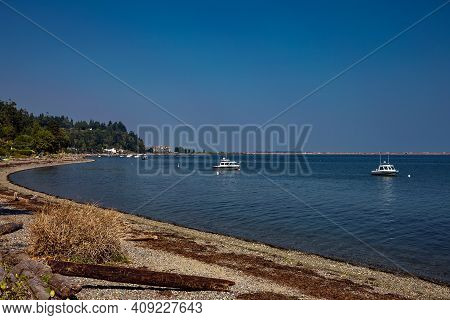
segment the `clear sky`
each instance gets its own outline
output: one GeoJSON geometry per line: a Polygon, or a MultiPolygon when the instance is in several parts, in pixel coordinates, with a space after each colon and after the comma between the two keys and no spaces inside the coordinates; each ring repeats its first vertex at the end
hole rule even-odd
{"type": "MultiPolygon", "coordinates": [[[[441,0],[404,1],[119,1],[37,1],[5,0],[12,6],[189,124],[261,124],[445,2],[441,0]]],[[[313,128],[306,151],[450,151],[450,3],[433,15],[276,120],[280,124],[312,124],[313,128]]],[[[75,119],[122,120],[133,131],[140,124],[177,124],[177,121],[4,5],[0,0],[0,66],[0,100],[10,99],[34,113],[64,114],[75,119]]]]}

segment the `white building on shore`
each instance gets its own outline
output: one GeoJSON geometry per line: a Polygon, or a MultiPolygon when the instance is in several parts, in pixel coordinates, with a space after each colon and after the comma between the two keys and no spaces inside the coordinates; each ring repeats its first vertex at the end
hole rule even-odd
{"type": "Polygon", "coordinates": [[[102,150],[104,151],[104,152],[112,154],[117,154],[117,150],[115,148],[111,148],[111,149],[106,148],[102,150]]]}

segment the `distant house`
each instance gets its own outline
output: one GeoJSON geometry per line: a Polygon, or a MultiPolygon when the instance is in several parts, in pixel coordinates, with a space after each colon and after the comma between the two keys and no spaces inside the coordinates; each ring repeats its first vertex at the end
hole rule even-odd
{"type": "Polygon", "coordinates": [[[161,145],[157,146],[152,146],[151,148],[153,151],[153,153],[171,153],[171,147],[166,145],[161,145]]]}
{"type": "Polygon", "coordinates": [[[108,153],[115,154],[117,153],[117,150],[114,148],[109,149],[105,148],[104,150],[103,148],[103,151],[108,153]]]}

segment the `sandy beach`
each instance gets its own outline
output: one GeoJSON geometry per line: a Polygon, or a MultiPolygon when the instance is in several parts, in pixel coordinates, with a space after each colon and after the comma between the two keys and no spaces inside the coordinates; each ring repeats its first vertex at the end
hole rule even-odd
{"type": "MultiPolygon", "coordinates": [[[[109,282],[83,278],[76,278],[83,287],[77,298],[81,299],[450,299],[450,287],[424,280],[408,275],[399,275],[337,261],[297,251],[281,249],[262,244],[211,233],[203,232],[124,213],[120,213],[124,223],[127,227],[127,234],[121,241],[129,259],[127,266],[138,267],[145,267],[151,270],[221,278],[234,281],[236,285],[228,292],[191,291],[173,290],[109,282]],[[147,237],[142,241],[127,241],[133,237],[147,237]]],[[[2,237],[0,241],[0,249],[23,248],[28,247],[28,231],[27,227],[33,216],[45,202],[66,202],[70,201],[27,189],[13,184],[8,179],[8,175],[15,172],[44,166],[65,165],[88,161],[93,161],[80,157],[68,157],[57,159],[33,159],[0,163],[0,224],[8,222],[24,222],[24,229],[2,237]],[[20,200],[14,202],[13,193],[18,191],[20,200]],[[32,202],[31,196],[37,196],[32,202]]]]}

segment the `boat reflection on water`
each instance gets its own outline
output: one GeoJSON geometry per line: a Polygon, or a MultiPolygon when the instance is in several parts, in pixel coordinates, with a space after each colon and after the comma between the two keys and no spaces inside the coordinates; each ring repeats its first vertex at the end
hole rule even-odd
{"type": "Polygon", "coordinates": [[[391,176],[380,176],[378,182],[379,180],[379,187],[380,191],[379,193],[380,197],[380,201],[385,204],[389,204],[396,200],[396,196],[394,188],[395,179],[392,179],[391,176]]]}

